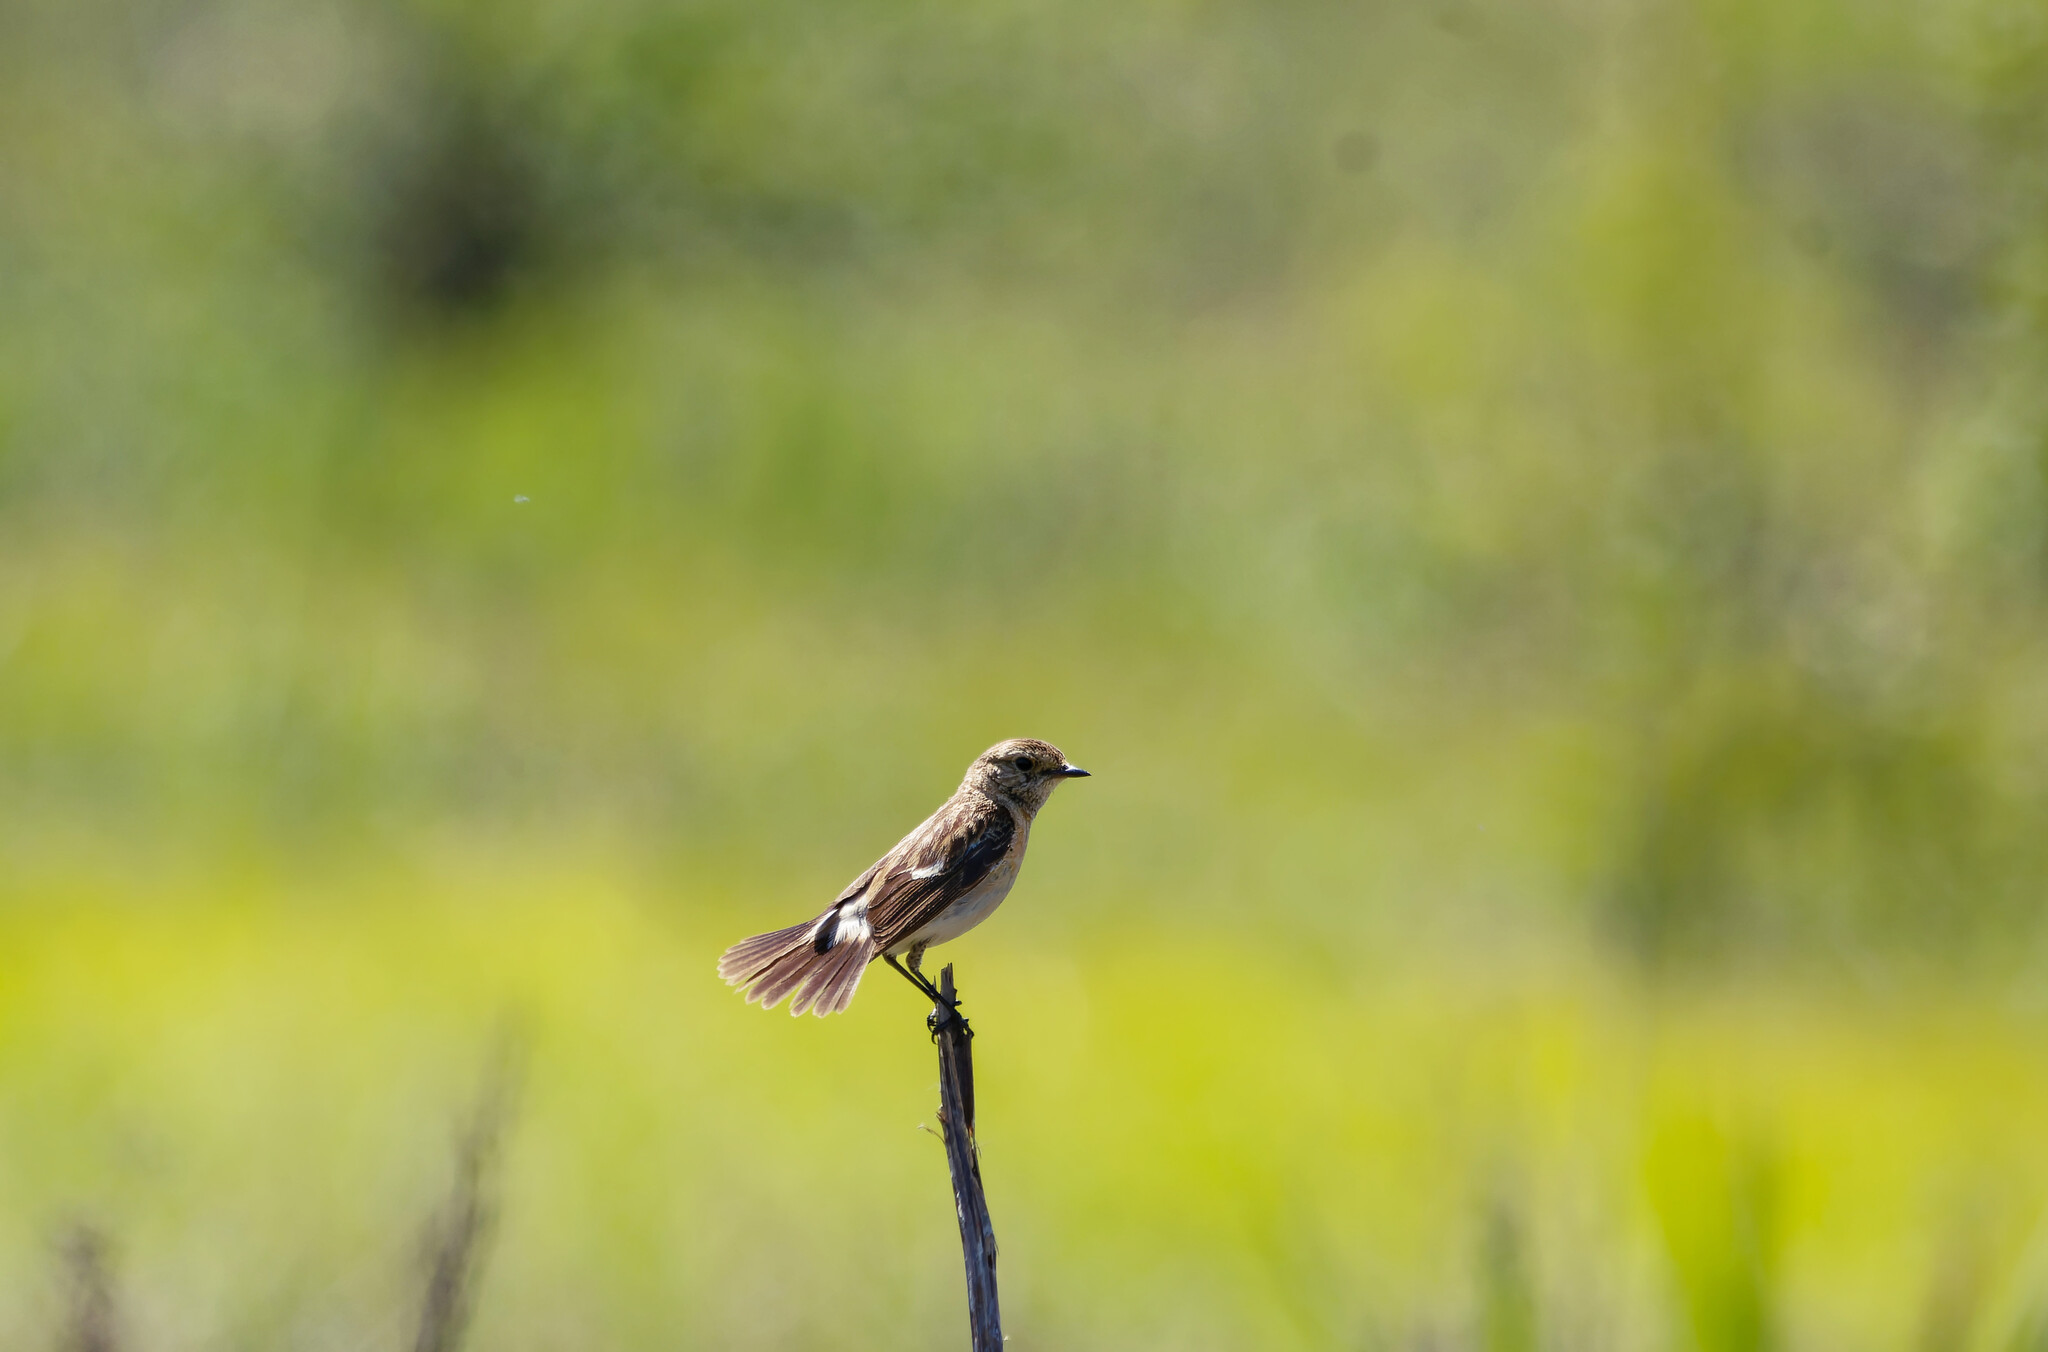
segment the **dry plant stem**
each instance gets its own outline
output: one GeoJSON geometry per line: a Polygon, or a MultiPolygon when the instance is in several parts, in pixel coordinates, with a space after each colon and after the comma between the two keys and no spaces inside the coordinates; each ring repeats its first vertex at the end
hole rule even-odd
{"type": "Polygon", "coordinates": [[[455,1175],[449,1196],[425,1235],[426,1286],[413,1352],[455,1352],[462,1342],[473,1306],[483,1253],[496,1220],[496,1168],[502,1134],[512,1112],[518,1048],[510,1035],[502,1033],[471,1117],[458,1137],[455,1175]]]}
{"type": "Polygon", "coordinates": [[[107,1236],[90,1225],[80,1224],[65,1237],[61,1247],[61,1257],[69,1279],[69,1308],[65,1330],[59,1345],[63,1352],[117,1352],[120,1344],[116,1332],[115,1302],[107,1236]]]}
{"type": "Polygon", "coordinates": [[[973,1352],[1000,1352],[1003,1346],[996,1278],[997,1246],[982,1185],[974,1129],[974,1096],[970,1030],[957,1012],[951,964],[942,969],[939,986],[942,1003],[934,1008],[930,1022],[939,1053],[941,1100],[939,1115],[955,1200],[963,1250],[973,1352]]]}

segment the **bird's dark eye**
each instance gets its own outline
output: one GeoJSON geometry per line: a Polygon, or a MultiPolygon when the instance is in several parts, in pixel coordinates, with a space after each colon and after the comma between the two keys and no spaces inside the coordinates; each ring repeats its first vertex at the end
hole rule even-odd
{"type": "Polygon", "coordinates": [[[1032,761],[1027,757],[1018,757],[1014,762],[1016,768],[1020,771],[1028,773],[1032,768],[1032,761]]]}

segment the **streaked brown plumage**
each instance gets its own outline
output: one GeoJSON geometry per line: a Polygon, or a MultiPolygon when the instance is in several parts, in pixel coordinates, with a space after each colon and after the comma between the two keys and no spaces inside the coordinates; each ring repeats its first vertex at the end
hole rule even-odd
{"type": "Polygon", "coordinates": [[[907,955],[910,973],[916,973],[925,948],[955,938],[987,917],[1008,893],[1018,871],[1035,815],[1062,779],[1087,776],[1051,745],[1031,738],[1001,742],[975,759],[956,794],[852,883],[813,921],[745,939],[726,951],[719,962],[719,976],[768,1008],[791,996],[791,1013],[826,1015],[847,1009],[870,961],[907,955]]]}

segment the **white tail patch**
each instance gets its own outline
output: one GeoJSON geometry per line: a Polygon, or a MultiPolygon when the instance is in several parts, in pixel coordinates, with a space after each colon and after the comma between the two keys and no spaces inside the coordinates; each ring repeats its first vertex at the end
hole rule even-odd
{"type": "Polygon", "coordinates": [[[864,899],[842,909],[839,915],[836,945],[856,940],[866,940],[872,936],[872,928],[868,922],[866,904],[864,899]]]}
{"type": "Polygon", "coordinates": [[[865,900],[832,909],[820,918],[812,932],[812,946],[815,952],[821,954],[831,952],[850,942],[863,941],[871,937],[872,931],[866,916],[865,900]]]}

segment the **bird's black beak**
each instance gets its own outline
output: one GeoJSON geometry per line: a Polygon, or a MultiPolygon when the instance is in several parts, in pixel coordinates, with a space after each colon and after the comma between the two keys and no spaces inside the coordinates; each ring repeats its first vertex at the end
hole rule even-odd
{"type": "Polygon", "coordinates": [[[1058,776],[1064,778],[1092,777],[1089,772],[1071,764],[1063,764],[1057,772],[1058,776]]]}

